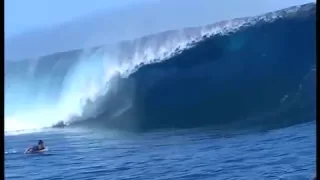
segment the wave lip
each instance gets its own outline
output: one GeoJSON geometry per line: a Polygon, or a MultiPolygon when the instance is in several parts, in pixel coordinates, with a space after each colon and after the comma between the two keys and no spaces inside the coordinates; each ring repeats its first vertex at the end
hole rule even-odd
{"type": "Polygon", "coordinates": [[[108,127],[129,130],[144,130],[175,127],[182,128],[233,123],[242,120],[244,125],[250,119],[261,119],[256,123],[260,124],[269,117],[274,120],[272,124],[276,124],[279,119],[291,119],[293,109],[302,113],[304,117],[294,118],[286,124],[295,123],[311,118],[303,118],[313,116],[314,105],[312,99],[315,92],[313,88],[315,57],[315,4],[297,6],[255,17],[240,18],[202,27],[171,31],[144,37],[136,40],[123,42],[114,47],[107,46],[94,48],[90,50],[79,50],[51,55],[34,60],[6,63],[6,77],[18,81],[16,73],[23,77],[30,77],[30,81],[26,82],[40,86],[45,95],[38,89],[28,89],[21,96],[29,93],[40,94],[43,100],[39,102],[39,106],[45,104],[54,104],[51,109],[57,109],[55,114],[61,114],[49,123],[54,124],[61,120],[63,122],[54,127],[76,126],[93,127],[108,127]],[[28,74],[21,74],[21,72],[32,72],[28,74]],[[24,68],[30,71],[20,71],[24,68]],[[301,104],[305,108],[299,108],[301,104]]]}

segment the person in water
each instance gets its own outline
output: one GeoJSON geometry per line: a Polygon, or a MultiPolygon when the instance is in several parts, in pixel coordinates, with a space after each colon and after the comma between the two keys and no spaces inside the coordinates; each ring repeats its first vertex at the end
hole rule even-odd
{"type": "Polygon", "coordinates": [[[40,151],[45,149],[44,142],[41,140],[39,140],[38,143],[39,144],[32,147],[30,147],[27,151],[29,152],[40,151]]]}

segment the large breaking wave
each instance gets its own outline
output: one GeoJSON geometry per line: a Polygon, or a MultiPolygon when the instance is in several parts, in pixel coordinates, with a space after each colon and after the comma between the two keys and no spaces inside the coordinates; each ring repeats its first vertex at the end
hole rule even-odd
{"type": "Polygon", "coordinates": [[[281,124],[288,125],[314,120],[315,114],[315,3],[292,7],[255,17],[242,18],[225,21],[201,27],[170,31],[120,43],[113,46],[102,46],[85,50],[74,50],[26,60],[5,62],[5,131],[48,127],[54,124],[58,127],[66,126],[101,127],[117,128],[127,130],[147,130],[161,128],[184,128],[221,125],[236,123],[245,126],[252,124],[259,125],[281,124]]]}

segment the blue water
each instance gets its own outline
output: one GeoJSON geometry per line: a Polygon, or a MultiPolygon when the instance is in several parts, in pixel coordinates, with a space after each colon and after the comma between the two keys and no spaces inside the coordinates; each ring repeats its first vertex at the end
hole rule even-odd
{"type": "Polygon", "coordinates": [[[5,176],[7,180],[21,179],[28,180],[46,179],[50,180],[61,179],[155,179],[233,179],[237,180],[246,179],[276,179],[301,180],[314,178],[315,170],[315,121],[282,129],[278,129],[262,132],[253,131],[241,132],[221,132],[209,129],[170,130],[141,134],[134,134],[115,132],[101,133],[79,130],[65,130],[10,136],[5,137],[5,147],[7,151],[5,155],[5,176]],[[35,143],[40,139],[44,140],[50,151],[43,154],[23,154],[25,147],[35,143]]]}
{"type": "Polygon", "coordinates": [[[56,53],[41,57],[5,62],[5,175],[6,179],[156,179],[281,179],[298,180],[314,178],[315,172],[316,67],[315,34],[316,5],[311,3],[257,16],[223,21],[211,25],[164,32],[107,46],[56,53]],[[40,139],[44,140],[50,151],[43,154],[23,154],[26,148],[36,143],[40,139]]]}

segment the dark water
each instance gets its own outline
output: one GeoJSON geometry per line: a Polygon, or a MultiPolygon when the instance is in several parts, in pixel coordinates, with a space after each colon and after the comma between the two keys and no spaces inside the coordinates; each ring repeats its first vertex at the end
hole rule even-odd
{"type": "Polygon", "coordinates": [[[58,53],[34,59],[6,61],[5,90],[5,114],[6,142],[5,167],[6,179],[238,179],[311,179],[315,172],[315,73],[315,4],[306,4],[255,17],[241,18],[202,27],[165,32],[118,44],[114,46],[102,46],[87,50],[78,50],[58,53]],[[49,147],[49,151],[43,154],[33,155],[23,155],[24,148],[35,143],[39,139],[43,139],[49,147]],[[33,129],[29,134],[26,129],[33,129]]]}
{"type": "Polygon", "coordinates": [[[174,179],[229,179],[239,180],[256,179],[277,180],[281,179],[294,180],[311,179],[315,173],[315,122],[299,125],[287,128],[263,132],[221,132],[208,129],[198,129],[162,131],[144,134],[124,134],[111,131],[104,133],[95,133],[83,131],[62,130],[13,136],[6,136],[5,141],[5,147],[7,151],[5,155],[5,178],[9,180],[19,179],[28,180],[46,179],[50,180],[67,179],[174,179]],[[23,154],[25,147],[35,143],[40,138],[44,140],[50,150],[42,155],[27,155],[23,154]]]}

